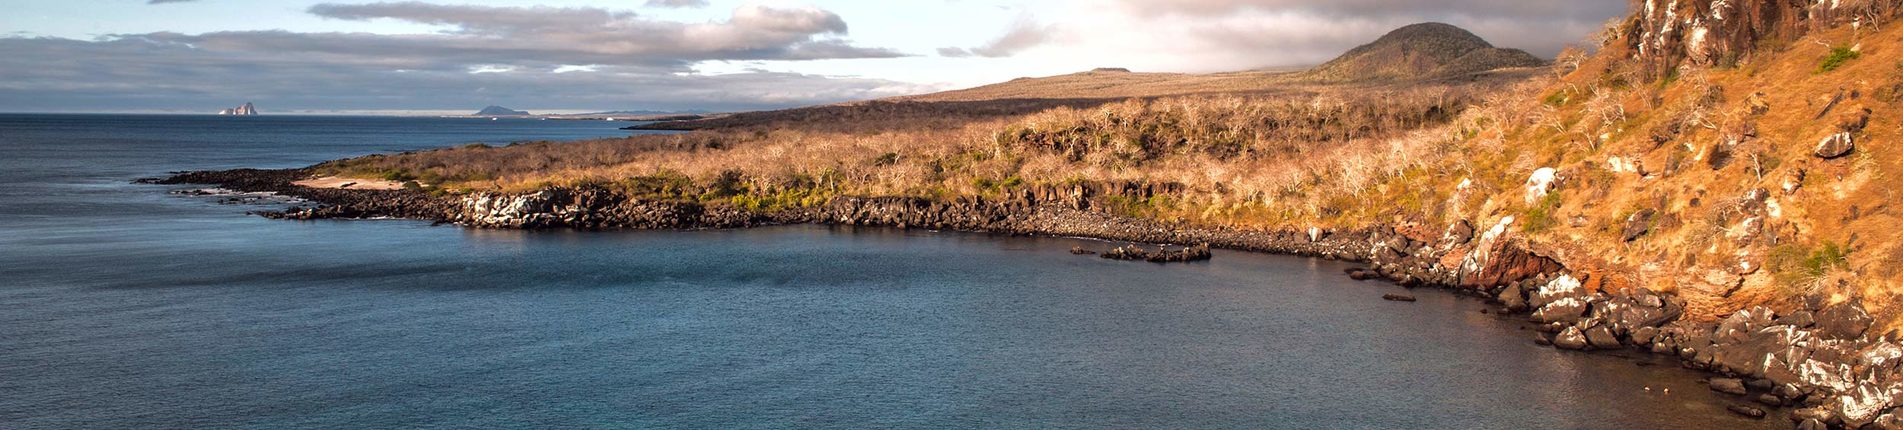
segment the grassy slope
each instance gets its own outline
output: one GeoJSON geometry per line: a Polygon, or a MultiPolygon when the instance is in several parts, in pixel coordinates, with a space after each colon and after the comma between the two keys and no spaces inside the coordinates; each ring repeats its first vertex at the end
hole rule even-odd
{"type": "MultiPolygon", "coordinates": [[[[1544,211],[1559,216],[1560,222],[1531,236],[1551,244],[1578,244],[1577,258],[1635,275],[1634,282],[1660,290],[1677,289],[1694,299],[1694,309],[1711,316],[1755,304],[1779,305],[1800,294],[1819,292],[1843,297],[1857,291],[1884,321],[1896,322],[1898,308],[1890,305],[1898,286],[1902,219],[1892,208],[1902,161],[1892,144],[1898,135],[1896,86],[1903,85],[1903,65],[1894,60],[1903,29],[1859,30],[1847,27],[1815,33],[1734,67],[1713,69],[1689,68],[1654,82],[1641,82],[1616,50],[1585,61],[1577,71],[1543,90],[1538,99],[1539,119],[1492,134],[1517,146],[1492,157],[1473,153],[1477,164],[1514,166],[1503,174],[1484,175],[1480,180],[1505,191],[1496,200],[1507,200],[1528,166],[1551,166],[1572,173],[1573,183],[1562,187],[1560,202],[1544,211]],[[1872,112],[1870,125],[1860,133],[1857,152],[1838,160],[1825,160],[1811,155],[1818,142],[1864,108],[1872,112]],[[1773,191],[1762,234],[1752,235],[1737,201],[1757,188],[1773,191]],[[1652,234],[1628,244],[1619,237],[1627,215],[1646,208],[1663,213],[1652,234]],[[1830,40],[1841,46],[1861,43],[1861,57],[1827,73],[1819,67],[1831,53],[1830,40]],[[1731,291],[1719,274],[1740,263],[1766,266],[1742,279],[1742,288],[1731,291]],[[1642,164],[1651,175],[1608,170],[1613,157],[1642,164]],[[1730,151],[1730,162],[1717,169],[1711,159],[1728,139],[1743,140],[1730,151]],[[1779,188],[1803,171],[1802,187],[1789,195],[1779,188]],[[1840,92],[1846,97],[1827,114],[1819,114],[1840,92]],[[1837,259],[1826,248],[1842,248],[1848,255],[1837,259]],[[1577,228],[1565,221],[1575,216],[1587,219],[1577,228]],[[1748,129],[1756,129],[1756,139],[1740,139],[1748,129]],[[1754,102],[1769,110],[1754,114],[1754,102]],[[1677,136],[1666,131],[1681,123],[1677,136]]],[[[1514,201],[1494,201],[1474,216],[1527,212],[1514,201]]]]}

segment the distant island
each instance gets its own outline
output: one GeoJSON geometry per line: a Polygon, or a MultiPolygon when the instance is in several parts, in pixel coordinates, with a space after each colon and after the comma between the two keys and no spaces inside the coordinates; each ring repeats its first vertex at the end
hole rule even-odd
{"type": "Polygon", "coordinates": [[[234,108],[229,108],[221,110],[217,115],[238,116],[254,116],[259,114],[252,102],[247,102],[242,105],[234,108]]]}
{"type": "Polygon", "coordinates": [[[514,110],[509,108],[492,105],[483,108],[473,116],[534,116],[529,112],[514,110]]]}

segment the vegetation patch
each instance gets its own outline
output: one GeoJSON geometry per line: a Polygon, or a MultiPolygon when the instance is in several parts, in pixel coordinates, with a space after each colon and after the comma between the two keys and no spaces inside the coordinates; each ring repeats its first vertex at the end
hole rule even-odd
{"type": "Polygon", "coordinates": [[[1848,257],[1849,251],[1835,242],[1826,241],[1820,244],[1811,246],[1796,244],[1781,245],[1772,249],[1767,259],[1766,266],[1781,285],[1800,293],[1807,289],[1816,285],[1833,271],[1849,270],[1848,257]]]}
{"type": "Polygon", "coordinates": [[[1831,53],[1823,60],[1818,69],[1817,73],[1827,73],[1838,69],[1848,62],[1856,59],[1860,57],[1860,53],[1848,47],[1833,47],[1831,53]]]}
{"type": "Polygon", "coordinates": [[[1525,233],[1534,234],[1545,232],[1560,224],[1558,210],[1564,201],[1557,190],[1547,194],[1537,202],[1522,212],[1522,228],[1525,233]]]}

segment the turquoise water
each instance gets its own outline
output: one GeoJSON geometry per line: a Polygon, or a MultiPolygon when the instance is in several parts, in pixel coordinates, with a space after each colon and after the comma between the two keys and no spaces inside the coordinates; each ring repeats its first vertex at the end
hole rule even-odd
{"type": "Polygon", "coordinates": [[[1482,303],[1425,290],[1414,304],[1381,301],[1398,287],[1345,279],[1340,262],[1219,251],[1212,262],[1165,266],[1072,256],[1066,250],[1090,241],[958,233],[798,226],[738,231],[604,233],[477,231],[410,221],[271,221],[243,214],[258,207],[166,193],[175,187],[130,184],[131,179],[190,169],[300,166],[343,156],[484,142],[622,136],[617,123],[393,118],[262,117],[0,116],[0,333],[0,428],[1389,428],[1476,429],[1579,428],[1779,428],[1787,422],[1738,420],[1689,372],[1621,357],[1564,353],[1533,345],[1522,324],[1479,313],[1482,303]]]}

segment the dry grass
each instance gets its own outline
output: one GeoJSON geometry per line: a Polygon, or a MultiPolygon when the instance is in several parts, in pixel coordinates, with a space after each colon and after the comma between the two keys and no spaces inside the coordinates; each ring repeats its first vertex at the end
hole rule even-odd
{"type": "Polygon", "coordinates": [[[1128,211],[1167,219],[1245,225],[1267,225],[1296,219],[1350,222],[1365,211],[1352,198],[1372,194],[1388,180],[1410,174],[1424,179],[1426,165],[1452,137],[1443,130],[1478,98],[1470,86],[1430,86],[1404,90],[1343,89],[1299,97],[1198,97],[1126,101],[1090,108],[1062,107],[1003,120],[973,121],[954,127],[838,131],[835,126],[737,129],[566,143],[528,143],[496,148],[479,146],[344,160],[319,166],[326,173],[348,176],[420,181],[447,192],[533,189],[553,184],[585,182],[611,184],[651,197],[731,200],[741,195],[770,207],[819,202],[832,195],[906,195],[936,197],[994,194],[1018,187],[1086,181],[1166,184],[1180,192],[1164,200],[1132,202],[1128,211]]]}
{"type": "Polygon", "coordinates": [[[339,161],[321,167],[339,175],[421,180],[445,190],[526,190],[557,183],[604,182],[647,197],[721,201],[761,209],[816,203],[837,195],[952,197],[1000,194],[1016,188],[1087,181],[1168,184],[1170,192],[1153,198],[1115,200],[1110,210],[1127,215],[1203,224],[1273,228],[1413,223],[1440,225],[1464,218],[1484,227],[1508,215],[1540,222],[1516,227],[1532,241],[1570,250],[1572,267],[1628,273],[1643,287],[1684,293],[1702,318],[1760,304],[1788,306],[1799,293],[1858,294],[1888,326],[1903,318],[1896,294],[1903,279],[1903,218],[1895,210],[1903,156],[1892,143],[1903,135],[1903,66],[1890,58],[1903,47],[1903,27],[1826,29],[1720,69],[1685,68],[1652,78],[1622,50],[1615,31],[1599,54],[1565,57],[1562,72],[1509,81],[1361,87],[1323,86],[1256,95],[1201,95],[1046,108],[1029,113],[959,119],[930,126],[858,126],[853,122],[714,130],[679,135],[497,148],[466,148],[339,161]],[[1849,157],[1826,161],[1810,154],[1820,137],[1849,128],[1867,108],[1869,121],[1856,129],[1857,150],[1849,157]],[[1558,169],[1562,183],[1554,196],[1528,204],[1520,188],[1530,173],[1545,166],[1558,169]],[[1622,238],[1626,217],[1644,208],[1659,212],[1648,233],[1629,243],[1622,238]],[[1846,42],[1861,51],[1819,74],[1819,66],[1846,42]],[[1781,190],[1800,171],[1804,180],[1794,193],[1781,190]],[[1772,192],[1762,204],[1746,201],[1757,190],[1772,192]]]}

